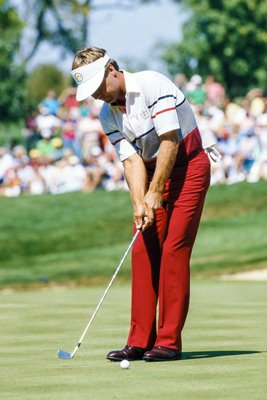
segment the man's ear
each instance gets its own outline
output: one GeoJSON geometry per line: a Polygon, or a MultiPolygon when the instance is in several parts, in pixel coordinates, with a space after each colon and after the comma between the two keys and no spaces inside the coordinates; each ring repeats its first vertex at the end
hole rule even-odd
{"type": "Polygon", "coordinates": [[[116,73],[119,71],[116,71],[115,67],[111,64],[109,64],[108,69],[110,73],[112,73],[113,76],[116,76],[116,73]]]}

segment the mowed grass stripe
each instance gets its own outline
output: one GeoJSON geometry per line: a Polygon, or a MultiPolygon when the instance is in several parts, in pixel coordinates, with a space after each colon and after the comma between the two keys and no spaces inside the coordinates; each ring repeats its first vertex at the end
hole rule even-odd
{"type": "Polygon", "coordinates": [[[115,282],[80,349],[73,360],[57,360],[57,349],[62,348],[68,351],[72,351],[106,287],[98,286],[78,288],[63,288],[34,291],[13,292],[8,295],[1,294],[0,332],[1,352],[1,367],[0,372],[1,392],[6,400],[85,399],[92,398],[96,400],[109,399],[171,399],[203,400],[210,399],[246,399],[255,400],[265,398],[267,388],[266,379],[266,338],[267,320],[266,303],[267,297],[266,284],[259,282],[239,282],[193,281],[190,312],[184,332],[184,360],[168,363],[158,363],[132,362],[129,370],[121,370],[118,363],[110,363],[105,358],[107,351],[124,345],[127,337],[129,321],[130,295],[130,286],[115,282]]]}

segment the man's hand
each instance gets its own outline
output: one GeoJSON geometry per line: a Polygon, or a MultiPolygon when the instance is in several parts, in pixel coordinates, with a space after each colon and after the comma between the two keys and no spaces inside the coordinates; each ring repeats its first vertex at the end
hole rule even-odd
{"type": "Polygon", "coordinates": [[[136,228],[141,230],[144,231],[150,226],[153,224],[154,220],[155,211],[161,207],[163,199],[162,198],[162,194],[159,192],[153,192],[149,190],[144,197],[143,202],[138,203],[138,204],[134,205],[134,221],[136,228]]]}
{"type": "Polygon", "coordinates": [[[162,198],[162,193],[158,192],[153,192],[149,189],[144,198],[144,203],[143,201],[145,211],[145,215],[143,229],[144,230],[146,229],[153,224],[154,221],[155,211],[161,207],[163,199],[162,198]]]}
{"type": "Polygon", "coordinates": [[[138,230],[142,230],[143,231],[147,220],[146,215],[146,213],[144,205],[141,202],[140,205],[136,206],[134,206],[133,215],[134,224],[138,230]]]}
{"type": "Polygon", "coordinates": [[[179,145],[177,131],[175,130],[164,134],[159,137],[160,141],[159,152],[157,159],[155,172],[148,189],[147,186],[147,172],[143,161],[139,155],[135,154],[123,161],[126,180],[128,184],[133,205],[134,211],[134,222],[137,229],[145,230],[154,223],[155,211],[162,206],[163,198],[162,198],[165,185],[166,182],[169,177],[176,159],[179,145]]]}

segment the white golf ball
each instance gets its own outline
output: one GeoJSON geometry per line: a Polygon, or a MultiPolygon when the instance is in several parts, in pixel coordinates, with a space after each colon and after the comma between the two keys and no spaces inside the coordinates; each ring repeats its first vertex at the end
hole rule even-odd
{"type": "Polygon", "coordinates": [[[130,365],[129,361],[125,359],[120,362],[120,367],[123,369],[128,369],[130,365]]]}

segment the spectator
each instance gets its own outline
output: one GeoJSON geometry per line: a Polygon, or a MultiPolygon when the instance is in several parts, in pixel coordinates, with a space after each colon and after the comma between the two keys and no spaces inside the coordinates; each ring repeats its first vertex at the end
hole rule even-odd
{"type": "Polygon", "coordinates": [[[36,144],[36,149],[39,150],[40,154],[45,157],[49,157],[47,158],[53,159],[53,154],[55,149],[52,140],[52,131],[49,129],[43,129],[42,132],[42,139],[38,141],[37,146],[36,144]]]}
{"type": "Polygon", "coordinates": [[[32,149],[29,154],[30,158],[28,164],[24,166],[18,170],[18,175],[21,181],[22,189],[24,193],[28,193],[32,195],[39,195],[44,193],[46,188],[45,189],[45,184],[40,173],[39,168],[42,161],[42,157],[39,151],[35,149],[32,149]]]}
{"type": "Polygon", "coordinates": [[[90,152],[86,152],[84,159],[84,166],[86,171],[87,177],[87,183],[85,189],[85,191],[90,192],[94,191],[97,187],[102,185],[103,184],[103,180],[105,176],[105,167],[102,162],[102,158],[101,156],[102,152],[101,147],[97,146],[93,148],[92,148],[90,152]]]}
{"type": "Polygon", "coordinates": [[[187,86],[187,91],[186,95],[189,101],[194,105],[204,105],[206,100],[206,93],[202,86],[202,79],[200,75],[194,74],[191,78],[187,86]]]}
{"type": "Polygon", "coordinates": [[[26,151],[25,147],[21,145],[16,145],[12,150],[12,155],[15,162],[17,166],[25,165],[29,162],[29,158],[26,151]]]}
{"type": "Polygon", "coordinates": [[[245,100],[247,100],[249,104],[249,113],[256,118],[263,114],[265,112],[266,104],[266,100],[263,96],[263,90],[259,88],[255,88],[250,90],[247,94],[245,98],[245,100]]]}
{"type": "Polygon", "coordinates": [[[60,162],[52,167],[56,170],[52,172],[52,174],[50,170],[50,177],[44,170],[40,171],[43,173],[46,180],[46,183],[49,189],[50,193],[55,194],[59,194],[69,192],[80,192],[86,190],[87,178],[86,171],[84,166],[80,162],[79,158],[75,155],[71,155],[64,162],[60,162]]]}
{"type": "Polygon", "coordinates": [[[4,180],[0,188],[0,194],[3,195],[7,197],[16,197],[20,195],[21,193],[21,182],[18,176],[16,168],[8,168],[5,173],[4,180]]]}
{"type": "Polygon", "coordinates": [[[44,99],[41,103],[41,105],[48,109],[49,113],[50,114],[56,116],[57,116],[58,111],[61,106],[60,102],[56,99],[56,94],[54,90],[49,90],[47,93],[46,97],[44,99]]]}
{"type": "Polygon", "coordinates": [[[79,105],[77,101],[76,100],[76,89],[73,87],[69,88],[67,88],[63,91],[59,97],[59,100],[62,105],[63,108],[74,118],[79,118],[80,112],[79,105]]]}
{"type": "Polygon", "coordinates": [[[0,184],[2,184],[4,180],[6,172],[13,167],[15,167],[15,161],[13,157],[10,153],[7,148],[3,147],[0,147],[0,184]]]}
{"type": "Polygon", "coordinates": [[[225,99],[225,90],[223,86],[218,82],[215,79],[213,75],[208,75],[205,81],[204,88],[207,98],[207,103],[212,106],[221,107],[223,106],[225,99]]]}
{"type": "Polygon", "coordinates": [[[62,122],[62,136],[65,150],[67,148],[71,150],[80,160],[82,159],[82,155],[79,137],[78,136],[77,125],[77,121],[72,117],[70,113],[67,113],[66,117],[62,122]]]}
{"type": "Polygon", "coordinates": [[[91,111],[88,110],[88,114],[81,117],[77,124],[77,131],[81,141],[83,156],[85,158],[90,156],[92,149],[96,147],[102,147],[102,141],[105,136],[98,116],[92,108],[91,111]]]}
{"type": "Polygon", "coordinates": [[[258,139],[259,147],[259,153],[258,157],[251,168],[250,172],[248,176],[248,182],[256,182],[260,179],[267,180],[267,113],[260,115],[256,120],[255,129],[255,133],[258,139]]]}
{"type": "Polygon", "coordinates": [[[36,144],[40,138],[41,137],[37,126],[36,118],[38,114],[36,110],[34,109],[29,111],[29,113],[26,117],[25,122],[25,127],[23,130],[23,134],[25,141],[27,154],[29,154],[30,150],[36,146],[36,144]]]}
{"type": "Polygon", "coordinates": [[[61,120],[57,117],[56,116],[49,113],[49,109],[40,104],[39,109],[40,114],[36,116],[36,124],[38,131],[42,137],[43,137],[48,135],[48,131],[50,131],[50,136],[53,136],[58,129],[60,128],[61,124],[61,120]]]}
{"type": "MultiPolygon", "coordinates": [[[[78,105],[75,96],[75,88],[69,88],[62,92],[59,101],[61,105],[56,114],[47,104],[45,100],[35,109],[31,109],[25,120],[25,128],[22,132],[25,146],[17,145],[10,150],[6,147],[0,147],[0,195],[12,196],[27,193],[31,194],[56,193],[63,191],[73,190],[74,186],[63,177],[66,171],[70,171],[73,177],[80,169],[80,181],[77,185],[75,191],[79,187],[84,191],[90,192],[98,188],[108,190],[127,189],[122,172],[122,165],[108,139],[103,133],[99,118],[99,110],[102,102],[89,98],[78,105]],[[78,157],[80,161],[75,165],[72,155],[78,157]]],[[[237,102],[228,100],[225,95],[224,89],[212,76],[208,76],[202,86],[202,77],[194,74],[188,83],[183,74],[177,74],[175,81],[177,86],[187,92],[194,108],[204,147],[208,148],[215,145],[223,157],[217,163],[211,162],[211,184],[231,184],[245,180],[249,182],[256,182],[260,179],[267,180],[267,100],[263,95],[262,89],[256,88],[249,91],[246,96],[237,102]]],[[[55,97],[54,93],[48,93],[47,100],[55,104],[55,97]]]]}
{"type": "Polygon", "coordinates": [[[187,85],[188,83],[186,77],[183,73],[178,73],[175,77],[175,78],[174,82],[177,87],[185,94],[187,91],[187,85]]]}

